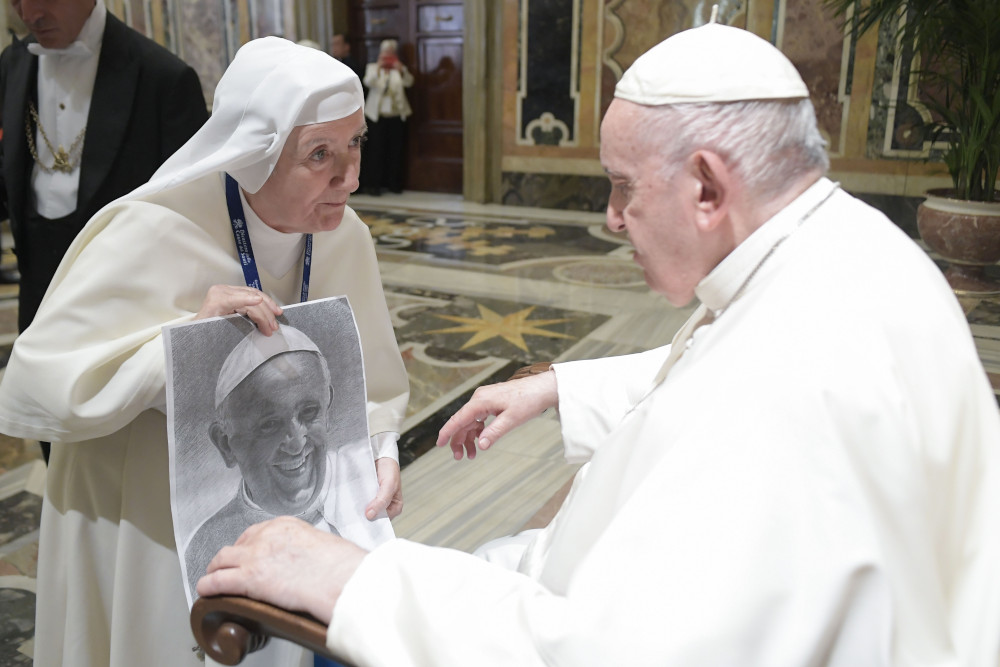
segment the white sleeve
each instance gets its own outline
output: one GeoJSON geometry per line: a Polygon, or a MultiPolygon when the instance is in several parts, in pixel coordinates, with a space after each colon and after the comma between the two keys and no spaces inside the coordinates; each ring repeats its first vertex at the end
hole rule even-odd
{"type": "Polygon", "coordinates": [[[200,288],[176,284],[189,265],[199,261],[212,268],[219,262],[216,249],[190,222],[164,208],[141,202],[129,202],[117,211],[108,208],[81,231],[61,263],[32,325],[18,337],[0,389],[0,430],[9,435],[59,442],[79,441],[103,436],[123,428],[147,408],[162,408],[165,402],[164,351],[161,336],[161,326],[193,320],[198,307],[193,299],[185,299],[200,288]]]}
{"type": "MultiPolygon", "coordinates": [[[[335,286],[350,299],[361,341],[365,375],[366,408],[370,435],[389,433],[396,439],[401,429],[405,416],[409,393],[408,378],[395,336],[380,278],[377,259],[369,230],[352,209],[348,209],[340,225],[334,234],[324,234],[315,239],[314,253],[318,256],[325,252],[338,260],[313,265],[313,284],[335,286]]],[[[387,455],[372,451],[376,458],[387,455]]]]}
{"type": "MultiPolygon", "coordinates": [[[[465,667],[615,665],[708,667],[720,665],[755,667],[820,663],[838,667],[887,667],[892,613],[885,573],[858,554],[846,517],[847,543],[829,542],[822,522],[810,511],[805,518],[807,530],[791,531],[774,552],[774,521],[759,520],[760,505],[750,501],[736,516],[738,529],[725,523],[725,514],[740,503],[712,503],[722,485],[705,484],[706,491],[690,498],[708,507],[706,512],[691,512],[691,505],[680,503],[663,527],[650,525],[648,494],[642,493],[634,506],[623,508],[604,542],[591,548],[576,568],[565,593],[555,592],[535,579],[457,550],[429,547],[397,538],[370,552],[344,588],[334,608],[326,642],[332,651],[360,665],[394,667],[465,667]],[[707,519],[714,522],[693,548],[675,549],[680,529],[707,519]],[[746,557],[720,558],[735,551],[746,557]]],[[[661,478],[644,488],[659,500],[662,496],[661,478]]]]}
{"type": "Polygon", "coordinates": [[[392,432],[382,432],[371,435],[370,440],[371,447],[374,460],[387,457],[399,462],[398,439],[400,434],[392,432]]]}
{"type": "Polygon", "coordinates": [[[565,599],[550,595],[534,580],[460,551],[429,547],[397,538],[369,553],[347,584],[336,606],[327,636],[327,644],[333,652],[359,664],[404,667],[424,665],[452,666],[474,664],[485,666],[514,665],[525,667],[544,664],[524,624],[528,621],[518,609],[525,600],[545,600],[546,604],[565,605],[565,599]],[[464,619],[479,628],[470,633],[452,623],[457,614],[468,614],[464,619]],[[517,637],[508,636],[508,622],[519,625],[517,637]],[[501,641],[482,642],[484,633],[503,637],[501,641]],[[471,612],[477,608],[489,611],[484,619],[471,612]],[[416,614],[417,623],[409,623],[410,614],[416,614]],[[392,610],[388,629],[385,613],[392,610]]]}
{"type": "Polygon", "coordinates": [[[413,85],[414,81],[414,77],[413,76],[406,67],[407,66],[401,64],[402,66],[400,73],[402,85],[405,87],[409,87],[413,85]]]}
{"type": "Polygon", "coordinates": [[[670,345],[641,353],[590,360],[554,364],[558,388],[559,411],[566,458],[573,463],[589,460],[599,444],[651,387],[654,377],[669,353],[670,345]]]}
{"type": "Polygon", "coordinates": [[[366,87],[373,88],[378,81],[378,68],[376,63],[368,63],[366,66],[363,82],[366,87]]]}

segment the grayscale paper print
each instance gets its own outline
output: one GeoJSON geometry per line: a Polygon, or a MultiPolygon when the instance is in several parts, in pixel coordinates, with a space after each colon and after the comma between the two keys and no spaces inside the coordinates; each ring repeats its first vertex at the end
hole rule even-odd
{"type": "Polygon", "coordinates": [[[175,537],[190,604],[197,598],[195,585],[220,547],[233,544],[248,526],[281,515],[293,515],[371,549],[394,535],[387,517],[371,522],[364,517],[364,508],[376,496],[377,482],[367,426],[364,372],[358,331],[346,296],[285,307],[279,331],[269,337],[259,333],[249,319],[236,315],[164,328],[171,495],[175,537]]]}

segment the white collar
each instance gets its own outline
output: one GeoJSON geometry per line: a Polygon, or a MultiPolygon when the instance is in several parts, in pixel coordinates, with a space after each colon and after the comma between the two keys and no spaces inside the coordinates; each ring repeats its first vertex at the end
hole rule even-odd
{"type": "MultiPolygon", "coordinates": [[[[295,516],[300,517],[308,517],[312,514],[317,513],[331,526],[335,526],[334,517],[335,500],[333,501],[331,495],[336,459],[332,453],[325,452],[327,463],[322,491],[308,508],[295,516]]],[[[241,500],[247,507],[263,512],[268,512],[262,508],[251,498],[244,478],[240,484],[238,493],[241,500]]]]}
{"type": "Polygon", "coordinates": [[[82,27],[75,41],[65,48],[61,49],[53,49],[44,47],[36,42],[28,43],[27,48],[30,53],[39,56],[86,56],[99,54],[102,42],[107,16],[107,10],[103,0],[96,0],[96,5],[82,27]]]}
{"type": "Polygon", "coordinates": [[[276,278],[281,279],[302,260],[304,245],[304,233],[285,233],[272,228],[257,215],[247,201],[243,189],[239,188],[244,214],[256,261],[259,266],[276,278]]]}
{"type": "Polygon", "coordinates": [[[777,245],[789,235],[837,188],[837,184],[822,176],[794,200],[768,220],[732,251],[694,288],[697,298],[717,315],[735,299],[747,281],[777,245]]]}

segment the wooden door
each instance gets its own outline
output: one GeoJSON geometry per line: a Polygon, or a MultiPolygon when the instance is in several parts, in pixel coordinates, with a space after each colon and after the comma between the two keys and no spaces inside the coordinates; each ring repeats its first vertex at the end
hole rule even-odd
{"type": "Polygon", "coordinates": [[[442,0],[351,0],[352,51],[364,63],[377,60],[379,43],[388,37],[398,40],[400,57],[414,75],[414,85],[407,91],[413,114],[407,121],[407,144],[404,188],[411,190],[456,193],[462,193],[463,154],[462,119],[462,67],[464,14],[462,2],[442,0]]]}

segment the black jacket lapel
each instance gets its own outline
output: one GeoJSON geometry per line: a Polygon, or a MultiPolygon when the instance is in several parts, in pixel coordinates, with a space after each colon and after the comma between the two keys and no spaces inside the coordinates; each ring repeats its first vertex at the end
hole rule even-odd
{"type": "Polygon", "coordinates": [[[138,58],[130,56],[123,34],[129,29],[109,12],[104,33],[97,74],[92,95],[82,157],[77,209],[83,210],[109,174],[126,132],[140,72],[138,58]]]}
{"type": "Polygon", "coordinates": [[[4,134],[4,176],[7,182],[10,195],[8,205],[14,234],[17,236],[20,230],[16,228],[25,215],[27,184],[34,161],[29,152],[27,144],[25,122],[28,100],[35,98],[38,64],[38,58],[29,53],[24,42],[12,45],[9,55],[11,60],[7,72],[6,90],[11,92],[4,98],[2,111],[4,134]]]}

